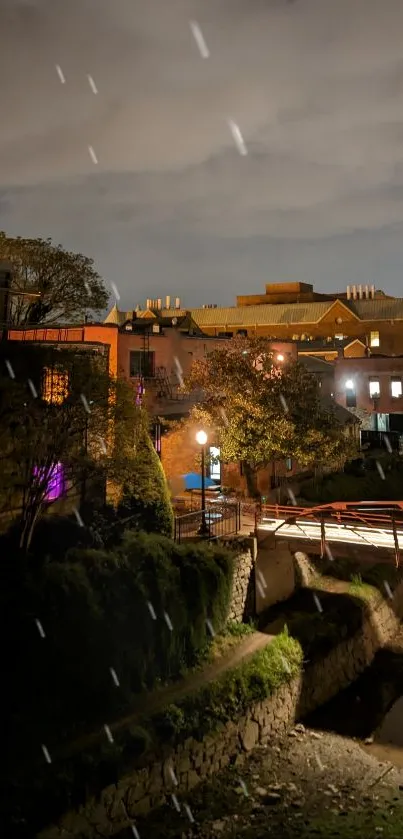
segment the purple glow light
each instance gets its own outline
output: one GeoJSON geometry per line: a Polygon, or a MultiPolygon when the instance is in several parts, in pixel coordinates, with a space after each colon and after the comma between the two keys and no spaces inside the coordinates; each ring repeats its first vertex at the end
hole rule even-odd
{"type": "MultiPolygon", "coordinates": [[[[50,502],[57,500],[65,493],[65,486],[64,469],[62,463],[57,463],[49,473],[47,481],[47,489],[45,499],[50,502]]],[[[34,470],[34,475],[41,478],[45,471],[44,469],[38,469],[37,466],[34,470]]]]}

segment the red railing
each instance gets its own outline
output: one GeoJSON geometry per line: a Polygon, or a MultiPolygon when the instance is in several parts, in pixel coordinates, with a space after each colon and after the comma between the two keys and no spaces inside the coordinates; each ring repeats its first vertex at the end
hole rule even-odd
{"type": "Polygon", "coordinates": [[[351,528],[362,526],[382,531],[389,530],[393,534],[395,551],[396,565],[399,566],[400,556],[397,529],[398,524],[403,525],[403,501],[388,502],[384,501],[371,501],[369,502],[336,502],[309,508],[293,506],[271,505],[263,504],[256,513],[256,531],[260,521],[267,519],[278,520],[282,522],[273,530],[274,535],[285,525],[294,523],[302,520],[318,522],[321,527],[321,552],[324,557],[326,546],[326,536],[325,527],[326,523],[343,524],[351,528]]]}

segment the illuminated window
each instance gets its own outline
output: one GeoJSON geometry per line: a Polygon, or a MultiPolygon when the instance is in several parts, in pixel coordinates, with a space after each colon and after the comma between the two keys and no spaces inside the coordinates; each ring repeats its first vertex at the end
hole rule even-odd
{"type": "Polygon", "coordinates": [[[379,380],[370,380],[369,385],[369,393],[371,398],[376,398],[380,396],[380,384],[379,380]]]}
{"type": "Polygon", "coordinates": [[[340,341],[344,340],[344,335],[340,333],[336,334],[335,333],[335,338],[336,340],[340,340],[340,341]]]}
{"type": "Polygon", "coordinates": [[[391,394],[392,398],[400,398],[402,395],[402,383],[401,379],[392,379],[391,382],[391,394]]]}
{"type": "Polygon", "coordinates": [[[210,479],[220,481],[221,479],[221,466],[219,458],[220,458],[220,448],[214,447],[210,447],[210,479]]]}
{"type": "Polygon", "coordinates": [[[42,396],[43,400],[51,404],[62,404],[68,395],[69,383],[68,372],[55,368],[44,368],[44,374],[42,396]]]}
{"type": "MultiPolygon", "coordinates": [[[[55,501],[64,495],[65,491],[65,478],[63,465],[61,463],[57,463],[49,472],[46,481],[46,491],[45,500],[49,502],[55,501]]],[[[34,470],[34,474],[40,482],[45,479],[45,470],[36,468],[34,470]]]]}
{"type": "Polygon", "coordinates": [[[345,385],[346,391],[346,408],[356,408],[356,394],[355,385],[353,380],[347,380],[345,385]]]}
{"type": "Polygon", "coordinates": [[[370,334],[370,347],[379,347],[380,345],[380,338],[379,331],[372,331],[370,334]]]}
{"type": "Polygon", "coordinates": [[[294,341],[298,341],[299,339],[299,335],[297,334],[293,334],[292,336],[292,340],[294,341]]]}

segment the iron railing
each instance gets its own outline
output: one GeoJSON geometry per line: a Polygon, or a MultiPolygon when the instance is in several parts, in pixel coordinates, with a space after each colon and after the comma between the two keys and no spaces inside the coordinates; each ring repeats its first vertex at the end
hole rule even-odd
{"type": "Polygon", "coordinates": [[[175,516],[174,540],[179,543],[189,538],[197,538],[204,519],[208,528],[208,534],[200,537],[211,541],[235,534],[239,532],[241,524],[241,512],[239,503],[212,503],[207,505],[204,511],[200,509],[181,515],[175,516]]]}

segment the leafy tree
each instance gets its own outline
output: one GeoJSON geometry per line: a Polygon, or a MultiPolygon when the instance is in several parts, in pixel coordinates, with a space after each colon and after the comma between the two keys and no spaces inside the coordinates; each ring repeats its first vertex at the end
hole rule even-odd
{"type": "Polygon", "coordinates": [[[223,461],[239,461],[243,463],[249,494],[257,495],[256,480],[257,471],[274,461],[288,457],[294,458],[303,466],[315,466],[321,461],[328,464],[345,456],[349,446],[341,427],[332,411],[321,401],[317,379],[299,363],[278,362],[274,353],[268,351],[266,339],[236,338],[216,348],[204,359],[195,361],[186,384],[186,390],[202,389],[207,401],[196,406],[192,417],[217,433],[223,461]]]}
{"type": "Polygon", "coordinates": [[[130,474],[130,456],[134,450],[141,412],[134,406],[133,393],[129,384],[111,379],[107,369],[107,359],[84,351],[10,342],[3,348],[0,363],[0,513],[12,515],[19,511],[17,530],[20,547],[28,551],[36,525],[52,504],[57,502],[57,483],[62,480],[64,497],[71,497],[78,506],[98,484],[103,494],[106,481],[125,482],[130,474]]]}
{"type": "Polygon", "coordinates": [[[132,523],[138,529],[162,534],[172,538],[173,533],[174,517],[167,480],[158,455],[155,449],[149,433],[147,416],[141,408],[142,414],[141,425],[137,440],[135,453],[131,463],[131,475],[123,486],[121,498],[118,508],[119,516],[132,523]]]}
{"type": "Polygon", "coordinates": [[[99,313],[106,307],[108,300],[108,293],[101,278],[94,269],[92,260],[80,254],[66,251],[59,245],[53,245],[50,239],[30,239],[8,237],[4,232],[0,232],[0,259],[11,262],[13,269],[13,276],[10,296],[9,315],[10,323],[15,326],[26,326],[61,321],[67,322],[82,321],[88,312],[99,313]]]}

